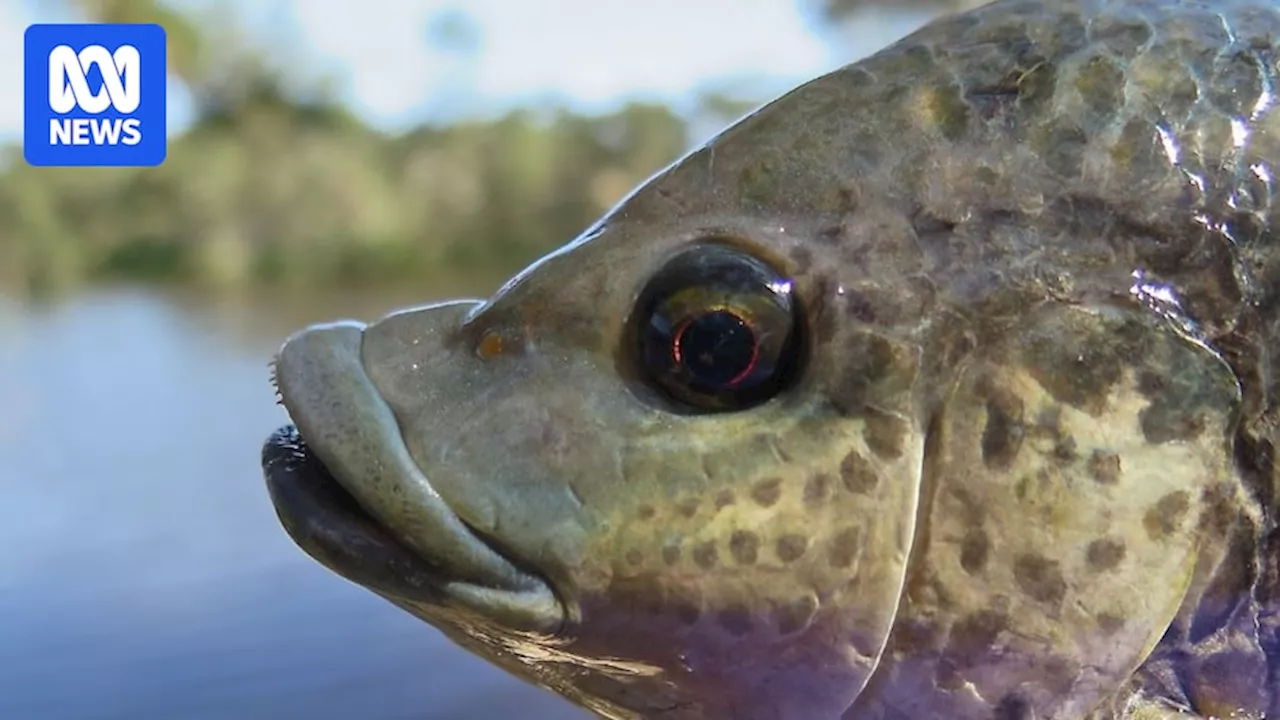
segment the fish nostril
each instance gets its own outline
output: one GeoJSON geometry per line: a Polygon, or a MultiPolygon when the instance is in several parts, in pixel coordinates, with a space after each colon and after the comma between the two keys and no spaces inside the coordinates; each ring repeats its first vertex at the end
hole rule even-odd
{"type": "Polygon", "coordinates": [[[502,354],[504,345],[502,335],[495,330],[489,329],[482,334],[475,346],[475,354],[482,360],[490,360],[502,354]]]}

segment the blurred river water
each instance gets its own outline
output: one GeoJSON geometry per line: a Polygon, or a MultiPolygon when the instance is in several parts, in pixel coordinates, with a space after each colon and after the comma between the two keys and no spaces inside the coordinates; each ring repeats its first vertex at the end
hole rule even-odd
{"type": "MultiPolygon", "coordinates": [[[[258,466],[259,445],[269,432],[288,420],[269,386],[267,362],[287,333],[306,323],[349,315],[369,321],[391,308],[425,301],[427,297],[326,297],[324,302],[261,298],[231,302],[154,291],[106,289],[56,303],[36,305],[0,298],[0,719],[13,720],[362,718],[367,720],[457,718],[583,719],[587,716],[547,692],[522,684],[448,643],[436,630],[315,564],[292,544],[276,521],[258,466]]],[[[436,288],[432,298],[466,290],[436,288]]]]}

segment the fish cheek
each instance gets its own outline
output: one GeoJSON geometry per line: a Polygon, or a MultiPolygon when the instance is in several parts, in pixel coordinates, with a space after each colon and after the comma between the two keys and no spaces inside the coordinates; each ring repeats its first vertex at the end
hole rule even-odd
{"type": "Polygon", "coordinates": [[[903,603],[869,703],[888,705],[908,714],[986,719],[1005,700],[1027,707],[1037,717],[1082,716],[1122,684],[1166,631],[1196,580],[1196,569],[1215,542],[1202,523],[1222,493],[1234,493],[1229,439],[1239,392],[1230,370],[1212,352],[1180,337],[1156,319],[1136,310],[1051,306],[1035,311],[1000,341],[980,346],[945,399],[929,441],[921,519],[903,603]]]}
{"type": "Polygon", "coordinates": [[[770,404],[748,412],[680,420],[669,431],[630,439],[622,456],[620,483],[646,491],[625,493],[626,503],[614,507],[608,531],[593,541],[586,554],[604,564],[599,585],[583,595],[581,634],[574,651],[644,662],[676,678],[708,717],[740,717],[742,707],[773,707],[779,717],[835,717],[851,703],[870,674],[888,633],[901,588],[914,520],[923,431],[887,409],[847,412],[816,392],[809,399],[770,404]]]}

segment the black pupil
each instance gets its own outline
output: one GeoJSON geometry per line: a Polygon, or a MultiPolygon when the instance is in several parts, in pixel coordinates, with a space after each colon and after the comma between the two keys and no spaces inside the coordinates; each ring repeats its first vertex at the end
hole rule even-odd
{"type": "Polygon", "coordinates": [[[709,386],[722,388],[736,384],[749,372],[756,360],[756,338],[750,326],[735,314],[724,310],[707,313],[692,319],[676,339],[675,350],[677,361],[694,379],[709,386]]]}

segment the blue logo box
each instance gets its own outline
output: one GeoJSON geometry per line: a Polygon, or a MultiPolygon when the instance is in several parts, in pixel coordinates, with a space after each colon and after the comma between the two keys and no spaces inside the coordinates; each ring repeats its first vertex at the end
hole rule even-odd
{"type": "Polygon", "coordinates": [[[24,157],[32,166],[157,166],[164,160],[167,152],[166,121],[167,48],[165,30],[157,24],[40,24],[28,26],[24,36],[24,157]]]}

